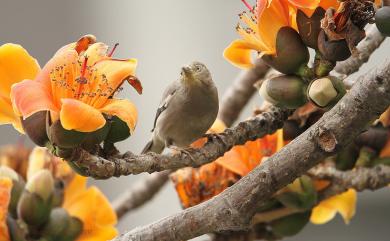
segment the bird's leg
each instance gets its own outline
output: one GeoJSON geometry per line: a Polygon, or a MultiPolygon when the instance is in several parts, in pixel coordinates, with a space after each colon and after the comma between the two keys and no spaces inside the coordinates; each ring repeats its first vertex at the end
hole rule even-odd
{"type": "Polygon", "coordinates": [[[190,153],[189,151],[188,151],[183,148],[178,147],[171,144],[172,145],[167,145],[167,148],[175,152],[179,153],[183,153],[191,158],[191,159],[195,164],[196,162],[196,161],[190,153]]]}
{"type": "Polygon", "coordinates": [[[225,143],[222,137],[223,134],[219,133],[221,134],[215,133],[207,133],[202,136],[205,138],[207,138],[207,142],[211,142],[215,140],[219,140],[224,143],[225,143]]]}

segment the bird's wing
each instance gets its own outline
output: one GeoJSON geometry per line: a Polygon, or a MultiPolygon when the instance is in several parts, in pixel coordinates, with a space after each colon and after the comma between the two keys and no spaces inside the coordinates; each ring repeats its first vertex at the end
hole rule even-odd
{"type": "Polygon", "coordinates": [[[163,95],[163,97],[159,107],[157,110],[153,126],[153,128],[151,131],[153,132],[156,126],[157,121],[159,116],[166,110],[169,104],[176,92],[176,86],[175,84],[171,84],[173,85],[169,86],[163,95]]]}

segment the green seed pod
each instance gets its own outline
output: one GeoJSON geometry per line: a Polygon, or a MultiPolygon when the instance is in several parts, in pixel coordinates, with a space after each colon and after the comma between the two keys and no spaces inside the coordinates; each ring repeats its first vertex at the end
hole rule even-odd
{"type": "Polygon", "coordinates": [[[333,62],[345,60],[351,56],[351,53],[348,46],[347,42],[344,40],[330,41],[323,30],[321,30],[319,35],[318,38],[318,48],[321,53],[325,59],[326,59],[333,62]]]}
{"type": "Polygon", "coordinates": [[[23,228],[20,227],[17,221],[13,218],[9,216],[7,218],[7,224],[9,232],[10,238],[10,240],[15,241],[26,241],[26,234],[23,228]]]}
{"type": "Polygon", "coordinates": [[[51,199],[44,201],[38,194],[29,192],[30,191],[25,190],[20,198],[18,205],[18,217],[22,219],[25,223],[31,226],[38,227],[47,222],[51,211],[51,199]]]}
{"type": "Polygon", "coordinates": [[[304,105],[307,101],[306,95],[307,85],[302,79],[296,76],[290,75],[282,75],[271,79],[267,79],[261,86],[260,90],[260,94],[264,99],[273,104],[287,108],[294,109],[304,105]]]}
{"type": "Polygon", "coordinates": [[[48,111],[40,111],[21,121],[23,128],[25,132],[29,137],[36,145],[44,147],[49,140],[46,131],[46,118],[48,114],[48,111]]]}
{"type": "Polygon", "coordinates": [[[281,237],[284,237],[293,236],[300,232],[309,221],[311,213],[309,210],[308,212],[300,213],[293,214],[274,221],[270,223],[271,228],[273,233],[281,237]]]}
{"type": "Polygon", "coordinates": [[[360,147],[365,146],[369,147],[373,149],[379,153],[385,145],[387,141],[388,136],[388,132],[387,128],[386,128],[381,125],[376,125],[378,126],[370,126],[366,131],[362,133],[355,139],[355,143],[360,147]]]}
{"type": "Polygon", "coordinates": [[[109,132],[107,136],[105,141],[109,143],[114,143],[119,142],[125,140],[131,135],[130,130],[126,123],[116,116],[113,116],[110,122],[111,122],[111,127],[109,132]]]}
{"type": "Polygon", "coordinates": [[[390,6],[386,5],[388,6],[383,6],[382,8],[378,9],[375,15],[375,19],[376,25],[379,31],[385,36],[389,37],[390,35],[390,6]]]}
{"type": "Polygon", "coordinates": [[[303,42],[299,34],[295,30],[290,27],[282,27],[279,31],[277,35],[276,42],[276,56],[269,55],[265,55],[262,57],[265,62],[275,69],[285,74],[292,74],[297,73],[302,66],[306,66],[309,60],[309,54],[308,50],[306,46],[303,42]]]}
{"type": "Polygon", "coordinates": [[[65,209],[61,208],[56,208],[51,211],[49,219],[42,232],[43,237],[50,238],[48,239],[54,240],[58,240],[62,238],[62,236],[66,234],[65,232],[70,222],[70,218],[71,218],[65,209]]]}
{"type": "Polygon", "coordinates": [[[325,14],[325,10],[321,7],[317,7],[311,17],[306,16],[306,15],[303,11],[299,10],[297,12],[297,16],[296,18],[299,31],[299,33],[304,43],[308,46],[314,49],[318,49],[318,37],[321,30],[321,21],[323,18],[325,14]]]}
{"type": "Polygon", "coordinates": [[[307,95],[310,101],[317,106],[326,110],[330,109],[345,95],[346,91],[345,87],[342,81],[336,77],[330,76],[325,77],[313,80],[309,85],[307,95]]]}
{"type": "Polygon", "coordinates": [[[87,133],[80,132],[72,130],[67,130],[62,127],[60,120],[57,120],[57,121],[51,124],[47,124],[47,134],[51,143],[56,146],[60,147],[61,148],[74,148],[80,145],[86,137],[87,133]]]}

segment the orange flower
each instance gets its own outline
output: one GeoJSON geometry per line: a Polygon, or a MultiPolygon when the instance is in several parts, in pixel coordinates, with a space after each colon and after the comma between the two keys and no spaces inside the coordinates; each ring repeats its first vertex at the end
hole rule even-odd
{"type": "Polygon", "coordinates": [[[80,176],[76,174],[70,184],[66,187],[63,208],[67,210],[70,215],[79,218],[83,224],[83,231],[76,241],[101,241],[110,240],[116,236],[118,232],[115,227],[117,220],[116,215],[107,199],[104,195],[98,188],[93,186],[88,188],[86,186],[87,178],[80,176]]]}
{"type": "Polygon", "coordinates": [[[343,193],[339,195],[336,195],[325,200],[321,202],[315,207],[313,208],[310,221],[314,224],[324,224],[328,222],[334,218],[337,213],[340,213],[347,225],[354,215],[356,210],[356,206],[357,196],[355,189],[349,189],[348,191],[343,193]]]}
{"type": "Polygon", "coordinates": [[[35,78],[37,74],[40,69],[39,65],[35,59],[29,55],[29,54],[22,46],[14,44],[5,44],[0,47],[0,115],[0,124],[12,124],[18,131],[23,132],[19,116],[15,115],[10,98],[11,86],[25,79],[31,79],[35,78]]]}
{"type": "Polygon", "coordinates": [[[244,12],[239,15],[241,20],[245,25],[247,27],[244,27],[239,24],[237,27],[237,31],[242,38],[232,42],[224,51],[224,57],[234,65],[241,68],[248,68],[253,67],[251,56],[252,51],[260,52],[260,56],[265,55],[276,55],[276,39],[278,32],[282,27],[289,26],[297,30],[295,7],[303,7],[313,9],[318,5],[319,0],[258,0],[255,9],[250,8],[250,12],[244,12]]]}
{"type": "Polygon", "coordinates": [[[8,241],[10,240],[7,223],[8,207],[10,200],[11,197],[12,181],[10,178],[0,177],[0,240],[3,241],[8,241]]]}
{"type": "Polygon", "coordinates": [[[11,98],[15,111],[25,119],[33,114],[42,111],[49,110],[53,121],[59,119],[63,127],[68,130],[74,130],[82,132],[92,132],[103,127],[106,122],[104,115],[116,116],[127,124],[131,132],[135,129],[137,114],[135,106],[127,100],[111,98],[118,90],[126,79],[141,93],[143,87],[133,78],[137,63],[136,59],[123,60],[113,59],[111,56],[113,51],[107,55],[108,46],[103,43],[97,43],[94,36],[88,35],[83,37],[75,43],[67,45],[60,49],[46,65],[34,80],[25,80],[12,86],[11,98]]]}

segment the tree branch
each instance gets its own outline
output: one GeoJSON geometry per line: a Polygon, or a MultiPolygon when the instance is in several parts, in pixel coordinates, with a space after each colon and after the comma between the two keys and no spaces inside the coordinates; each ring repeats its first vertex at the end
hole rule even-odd
{"type": "Polygon", "coordinates": [[[230,87],[225,93],[221,101],[220,112],[219,110],[218,118],[224,122],[227,126],[231,126],[237,119],[242,110],[251,98],[256,91],[254,84],[259,80],[263,78],[269,70],[270,68],[265,64],[263,60],[258,59],[255,64],[253,68],[243,72],[238,77],[230,87]]]}
{"type": "Polygon", "coordinates": [[[356,56],[352,56],[346,60],[341,62],[338,62],[334,70],[336,73],[336,75],[340,75],[345,77],[350,75],[358,71],[362,65],[368,61],[372,53],[381,45],[385,38],[378,30],[375,24],[369,27],[366,38],[360,42],[358,46],[357,45],[358,53],[356,56]]]}
{"type": "MultiPolygon", "coordinates": [[[[117,241],[132,240],[186,240],[209,232],[228,230],[242,230],[249,227],[250,221],[256,212],[257,204],[268,199],[278,190],[291,182],[317,164],[326,157],[334,154],[359,134],[367,125],[387,108],[390,103],[390,61],[385,61],[380,68],[362,77],[353,87],[350,91],[333,109],[326,113],[319,121],[273,156],[235,184],[217,196],[205,202],[153,223],[133,230],[116,238],[117,241]]],[[[254,126],[244,122],[238,125],[237,134],[241,134],[245,127],[260,127],[264,125],[254,126]]],[[[225,137],[231,134],[227,131],[225,137]]]]}
{"type": "Polygon", "coordinates": [[[144,172],[157,172],[165,170],[174,170],[185,167],[199,167],[215,160],[236,145],[241,145],[250,140],[255,140],[273,132],[282,127],[284,120],[286,120],[292,111],[271,106],[270,110],[246,121],[240,123],[235,127],[226,129],[222,134],[214,134],[210,137],[208,142],[200,149],[189,148],[182,152],[164,155],[152,153],[137,155],[128,152],[123,155],[114,156],[107,159],[89,153],[82,149],[75,149],[70,157],[63,157],[75,163],[82,171],[85,175],[100,179],[105,179],[115,176],[117,177],[123,175],[138,174],[144,172]]]}

